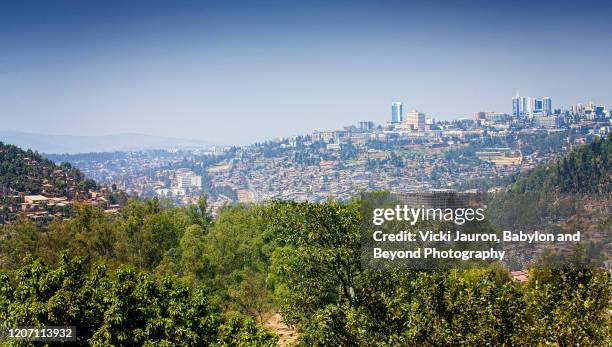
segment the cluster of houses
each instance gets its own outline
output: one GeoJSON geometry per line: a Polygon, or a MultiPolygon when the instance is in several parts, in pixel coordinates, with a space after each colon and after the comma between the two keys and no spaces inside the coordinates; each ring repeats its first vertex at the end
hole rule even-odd
{"type": "MultiPolygon", "coordinates": [[[[94,191],[90,190],[85,198],[72,199],[66,196],[55,196],[51,194],[43,194],[27,195],[23,193],[15,193],[2,196],[2,208],[5,213],[0,220],[0,224],[6,223],[10,220],[9,216],[15,216],[21,214],[34,221],[38,224],[45,224],[57,219],[65,219],[70,217],[72,209],[74,203],[80,203],[98,206],[103,209],[105,213],[111,214],[119,212],[120,205],[115,204],[111,204],[105,196],[104,190],[98,191],[94,191]]],[[[77,196],[85,195],[82,191],[77,196]]]]}

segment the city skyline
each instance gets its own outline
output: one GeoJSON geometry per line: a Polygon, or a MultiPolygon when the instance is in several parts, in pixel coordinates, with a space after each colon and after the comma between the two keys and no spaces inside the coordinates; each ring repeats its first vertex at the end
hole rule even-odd
{"type": "Polygon", "coordinates": [[[461,116],[449,119],[437,119],[426,112],[422,112],[415,108],[407,109],[402,101],[393,101],[385,119],[378,122],[370,120],[355,120],[351,123],[335,128],[318,128],[300,133],[285,134],[247,143],[222,143],[182,137],[168,137],[132,132],[92,135],[80,135],[37,133],[25,131],[5,131],[0,128],[0,141],[13,144],[45,153],[72,153],[105,152],[173,148],[210,148],[216,146],[248,146],[269,141],[297,137],[308,136],[312,133],[334,131],[349,127],[370,130],[377,126],[386,127],[403,124],[408,125],[409,129],[422,130],[426,122],[433,122],[426,124],[442,123],[476,118],[490,114],[495,116],[516,117],[521,118],[538,116],[548,118],[558,111],[565,113],[577,114],[585,111],[585,108],[591,107],[593,113],[597,107],[607,111],[607,105],[598,105],[590,102],[576,102],[569,105],[557,105],[551,106],[551,98],[547,96],[543,97],[520,96],[518,90],[516,95],[510,99],[512,103],[511,112],[492,110],[483,110],[477,111],[470,115],[461,116]],[[99,147],[91,143],[95,140],[100,142],[99,147]],[[82,147],[81,151],[74,150],[75,146],[82,147]],[[119,141],[112,146],[109,141],[119,141]]]}
{"type": "Polygon", "coordinates": [[[212,2],[139,3],[65,2],[2,3],[0,17],[4,29],[0,33],[0,45],[5,53],[0,59],[0,118],[3,130],[51,134],[106,135],[124,133],[136,133],[203,140],[214,143],[244,145],[273,138],[309,133],[315,130],[335,129],[364,120],[382,124],[389,120],[389,104],[402,100],[404,113],[415,108],[440,121],[471,116],[478,111],[512,112],[509,100],[517,89],[524,95],[552,97],[555,109],[579,102],[611,105],[608,84],[612,77],[606,61],[612,50],[603,43],[610,35],[608,3],[595,1],[578,4],[542,2],[535,7],[547,8],[547,18],[532,18],[523,10],[509,20],[506,11],[527,6],[527,1],[508,4],[438,2],[434,4],[408,4],[393,1],[382,7],[373,2],[312,2],[308,4],[212,2]],[[591,19],[577,24],[576,13],[588,11],[591,19]]]}

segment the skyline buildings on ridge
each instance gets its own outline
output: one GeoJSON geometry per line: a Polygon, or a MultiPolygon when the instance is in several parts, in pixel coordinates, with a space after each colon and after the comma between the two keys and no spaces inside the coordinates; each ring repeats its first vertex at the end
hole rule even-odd
{"type": "MultiPolygon", "coordinates": [[[[549,96],[541,97],[521,97],[518,90],[516,96],[512,98],[512,111],[511,115],[516,117],[527,116],[532,118],[536,116],[544,117],[553,115],[552,100],[549,96]]],[[[403,123],[408,121],[410,117],[410,125],[414,125],[417,128],[421,128],[426,120],[425,114],[419,113],[416,109],[412,112],[404,113],[403,107],[403,103],[394,101],[391,105],[391,124],[403,123]]],[[[498,114],[504,114],[504,112],[491,112],[498,114]]]]}
{"type": "Polygon", "coordinates": [[[399,123],[403,122],[404,118],[403,117],[403,104],[400,102],[392,102],[391,109],[391,114],[392,114],[391,118],[391,122],[394,123],[399,123]]]}
{"type": "Polygon", "coordinates": [[[532,117],[535,115],[539,115],[548,116],[552,114],[552,102],[550,97],[521,97],[517,90],[516,96],[512,100],[512,115],[517,117],[522,116],[528,116],[532,117]]]}

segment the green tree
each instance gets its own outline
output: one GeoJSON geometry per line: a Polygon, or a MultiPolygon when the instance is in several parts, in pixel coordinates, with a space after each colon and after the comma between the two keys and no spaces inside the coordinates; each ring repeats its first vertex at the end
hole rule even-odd
{"type": "Polygon", "coordinates": [[[206,195],[203,195],[198,198],[197,203],[187,206],[187,212],[190,224],[196,224],[200,226],[205,232],[210,225],[212,221],[212,217],[209,212],[206,195]]]}
{"type": "Polygon", "coordinates": [[[0,225],[0,268],[15,268],[27,254],[35,254],[38,248],[39,232],[35,224],[29,219],[22,215],[15,223],[8,225],[0,225]]]}
{"type": "Polygon", "coordinates": [[[57,267],[50,268],[38,260],[30,261],[16,271],[13,277],[0,272],[0,327],[69,325],[77,326],[78,345],[110,346],[123,345],[213,345],[226,346],[255,345],[274,345],[277,338],[253,323],[235,318],[225,323],[219,308],[202,288],[188,289],[170,278],[157,280],[148,274],[127,266],[122,267],[111,273],[103,266],[97,266],[88,272],[83,260],[62,254],[57,267]]]}

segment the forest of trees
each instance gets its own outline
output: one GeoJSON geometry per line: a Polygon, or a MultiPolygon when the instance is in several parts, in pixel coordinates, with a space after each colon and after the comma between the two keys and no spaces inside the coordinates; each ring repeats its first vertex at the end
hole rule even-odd
{"type": "Polygon", "coordinates": [[[260,326],[277,309],[286,321],[299,331],[299,343],[306,345],[443,345],[491,343],[513,345],[559,344],[604,345],[611,341],[612,325],[607,311],[611,285],[609,272],[595,269],[572,270],[532,269],[528,283],[519,284],[502,268],[424,271],[410,270],[373,270],[360,268],[360,200],[343,203],[331,201],[323,204],[280,202],[258,205],[226,207],[214,221],[206,212],[204,198],[198,205],[182,208],[168,206],[156,200],[131,200],[117,218],[108,217],[95,207],[79,205],[72,220],[52,224],[43,231],[24,219],[0,229],[0,265],[4,271],[0,281],[0,325],[78,325],[82,331],[83,343],[100,345],[151,342],[216,343],[222,345],[273,345],[277,338],[260,326]]]}
{"type": "MultiPolygon", "coordinates": [[[[530,155],[536,152],[540,154],[548,154],[561,153],[575,139],[575,135],[570,132],[562,132],[550,134],[540,132],[532,134],[510,135],[506,138],[485,138],[481,143],[473,144],[469,147],[457,150],[449,150],[445,152],[446,160],[457,161],[455,160],[468,161],[479,161],[475,155],[476,150],[497,146],[508,147],[513,147],[513,144],[518,143],[518,148],[523,156],[530,155]]],[[[461,191],[469,189],[473,189],[486,190],[495,186],[506,186],[514,183],[531,172],[520,174],[515,174],[507,176],[483,177],[477,177],[466,181],[455,188],[461,191]]],[[[598,139],[596,136],[594,140],[598,139]]]]}
{"type": "Polygon", "coordinates": [[[44,326],[76,326],[77,345],[111,346],[116,345],[216,345],[220,346],[241,345],[271,346],[277,341],[275,336],[257,326],[253,320],[236,317],[223,318],[219,307],[205,290],[200,288],[193,290],[168,277],[158,281],[148,273],[136,270],[131,266],[121,266],[111,272],[104,264],[87,269],[81,257],[70,257],[62,252],[55,267],[48,267],[39,260],[29,260],[10,276],[0,273],[0,320],[3,327],[44,326]]]}
{"type": "MultiPolygon", "coordinates": [[[[313,203],[276,201],[267,203],[224,207],[215,218],[210,217],[204,196],[195,205],[177,208],[157,199],[132,199],[113,217],[96,207],[76,204],[72,219],[54,222],[42,229],[23,217],[0,227],[0,326],[76,325],[80,345],[131,345],[160,344],[240,346],[275,345],[279,339],[262,325],[276,311],[299,333],[298,344],[308,346],[455,345],[571,345],[600,346],[612,344],[612,321],[609,313],[612,283],[610,273],[602,269],[567,269],[533,268],[526,283],[518,283],[500,266],[465,270],[367,270],[360,266],[361,201],[313,203]]],[[[574,150],[560,168],[543,171],[555,174],[524,176],[510,191],[534,186],[529,180],[543,179],[537,186],[584,193],[607,192],[600,183],[610,179],[610,138],[574,150]]]]}
{"type": "Polygon", "coordinates": [[[607,138],[601,139],[597,137],[589,144],[574,148],[568,155],[560,158],[548,165],[539,167],[523,175],[512,188],[511,191],[522,193],[535,190],[552,191],[560,193],[581,194],[612,194],[612,132],[607,138]]]}
{"type": "Polygon", "coordinates": [[[496,225],[504,227],[521,228],[529,226],[541,226],[542,222],[548,220],[559,220],[579,213],[585,199],[598,199],[610,202],[612,198],[612,132],[606,138],[602,139],[596,137],[590,144],[579,146],[573,149],[565,156],[515,177],[507,192],[495,196],[490,202],[490,218],[496,225]]]}

